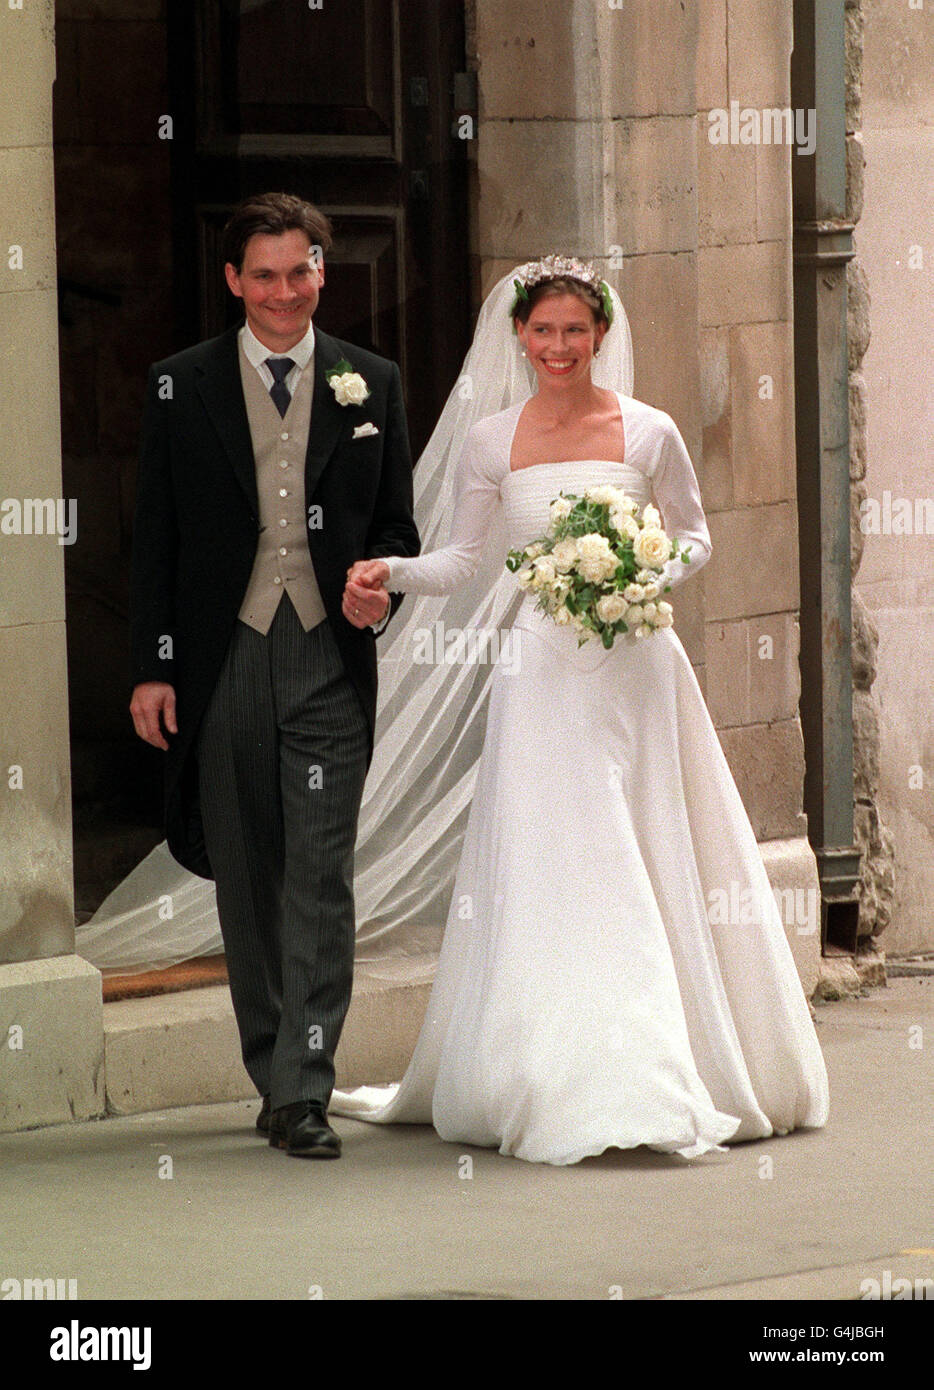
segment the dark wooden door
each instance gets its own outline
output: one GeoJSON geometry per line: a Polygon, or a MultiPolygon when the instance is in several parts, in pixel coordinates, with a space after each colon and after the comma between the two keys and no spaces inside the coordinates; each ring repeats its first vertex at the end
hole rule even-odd
{"type": "Polygon", "coordinates": [[[455,78],[464,68],[464,0],[239,0],[169,0],[173,132],[173,166],[178,334],[183,343],[213,335],[238,317],[238,307],[224,286],[219,237],[230,208],[244,195],[267,190],[287,190],[318,204],[334,222],[335,244],[326,259],[326,283],[315,319],[323,329],[397,360],[402,368],[414,452],[421,448],[454,381],[469,337],[470,307],[467,232],[468,142],[460,138],[455,102],[470,86],[455,78]]]}

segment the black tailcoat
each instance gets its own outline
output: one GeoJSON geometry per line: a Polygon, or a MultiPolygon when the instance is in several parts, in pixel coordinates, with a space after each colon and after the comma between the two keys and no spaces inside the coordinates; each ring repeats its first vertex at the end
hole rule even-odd
{"type": "MultiPolygon", "coordinates": [[[[217,680],[251,575],[260,529],[254,455],[239,368],[237,328],[152,365],[143,422],[134,527],[131,581],[131,683],[166,681],[176,688],[178,735],[168,734],[165,775],[165,819],[168,848],[182,865],[205,878],[213,877],[201,826],[195,744],[198,729],[217,680]]],[[[413,517],[412,467],[399,371],[395,363],[316,330],[311,426],[305,463],[305,506],[321,508],[319,526],[314,519],[305,532],[322,599],[348,675],[358,693],[369,724],[371,757],[377,693],[376,646],[372,629],[356,629],[340,612],[347,568],[357,559],[419,553],[419,539],[413,517]],[[324,374],[343,357],[365,378],[371,394],[361,406],[340,406],[324,374]],[[370,420],[379,433],[353,440],[354,428],[370,420]]]]}

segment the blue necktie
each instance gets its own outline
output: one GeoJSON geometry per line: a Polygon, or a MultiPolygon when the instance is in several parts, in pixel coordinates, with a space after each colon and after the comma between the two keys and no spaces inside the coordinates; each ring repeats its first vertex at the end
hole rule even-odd
{"type": "Polygon", "coordinates": [[[284,417],[291,399],[290,393],[285,384],[285,379],[292,368],[296,365],[292,358],[286,357],[268,357],[265,362],[275,379],[273,385],[270,389],[270,394],[279,412],[280,416],[284,417]]]}

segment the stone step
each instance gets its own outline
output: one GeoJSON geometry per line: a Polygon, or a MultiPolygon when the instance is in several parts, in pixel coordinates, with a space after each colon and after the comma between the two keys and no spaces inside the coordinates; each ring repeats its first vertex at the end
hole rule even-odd
{"type": "MultiPolygon", "coordinates": [[[[123,1115],[176,1107],[252,1098],[256,1093],[242,1064],[238,1035],[228,987],[219,985],[151,997],[119,1000],[104,1004],[105,1087],[108,1113],[123,1115]]],[[[421,1027],[437,959],[435,955],[357,962],[353,994],[336,1057],[337,1087],[398,1081],[405,1072],[421,1027]]]]}

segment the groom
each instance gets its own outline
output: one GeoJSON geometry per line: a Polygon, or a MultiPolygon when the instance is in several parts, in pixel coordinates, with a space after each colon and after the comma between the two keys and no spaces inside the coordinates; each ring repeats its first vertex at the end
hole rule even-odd
{"type": "Polygon", "coordinates": [[[335,1077],[334,1055],[350,999],[354,949],[353,852],[364,779],[372,752],[377,682],[375,639],[401,599],[379,591],[344,597],[346,571],[357,559],[419,552],[413,513],[412,469],[399,372],[396,364],[323,333],[311,323],[324,281],[323,253],[331,246],[330,222],[317,208],[291,195],[272,193],[247,199],[236,208],[224,231],[225,276],[231,292],[242,300],[246,323],[152,366],[143,421],[131,576],[132,717],[139,737],[166,751],[166,831],[169,848],[181,865],[214,881],[244,1064],[264,1101],[256,1128],[294,1156],[338,1157],[341,1142],[326,1120],[335,1077]]]}

